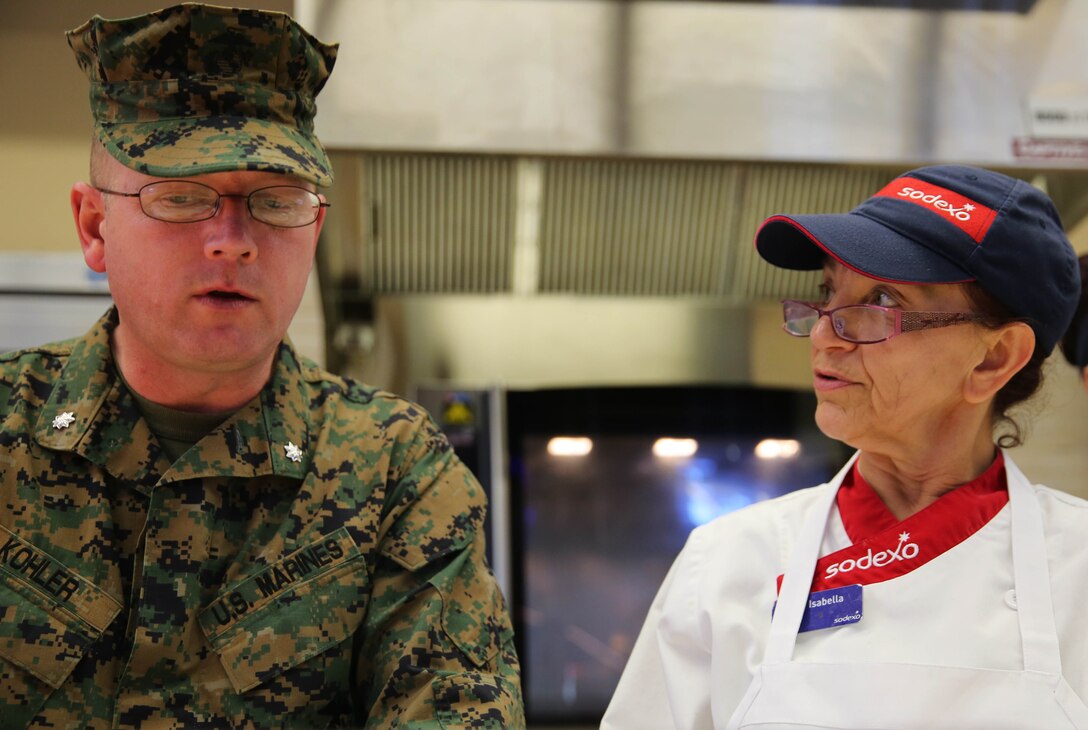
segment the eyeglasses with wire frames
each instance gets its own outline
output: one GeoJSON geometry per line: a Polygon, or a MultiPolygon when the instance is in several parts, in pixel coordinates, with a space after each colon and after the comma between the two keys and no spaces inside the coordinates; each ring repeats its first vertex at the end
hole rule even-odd
{"type": "Polygon", "coordinates": [[[872,344],[884,341],[903,333],[948,326],[962,323],[982,321],[983,317],[970,313],[960,313],[917,311],[909,311],[868,304],[855,304],[825,309],[817,303],[792,300],[783,300],[784,322],[783,328],[789,335],[808,338],[822,316],[828,316],[836,335],[843,340],[858,344],[872,344]]]}
{"type": "Polygon", "coordinates": [[[143,213],[156,220],[173,223],[193,223],[209,219],[218,214],[223,198],[236,198],[245,200],[248,212],[257,221],[280,228],[294,228],[310,225],[317,220],[320,209],[330,207],[329,203],[323,202],[317,194],[302,187],[283,185],[262,187],[247,194],[223,194],[205,184],[193,181],[170,180],[147,183],[134,193],[123,192],[96,187],[101,193],[138,199],[143,213]]]}

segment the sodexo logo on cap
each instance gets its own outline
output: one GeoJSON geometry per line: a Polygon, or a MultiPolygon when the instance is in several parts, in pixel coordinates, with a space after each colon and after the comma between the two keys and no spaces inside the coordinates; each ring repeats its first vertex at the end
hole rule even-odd
{"type": "Polygon", "coordinates": [[[941,214],[970,236],[976,243],[980,243],[986,235],[996,215],[996,211],[953,191],[913,177],[902,177],[895,180],[873,196],[876,197],[892,197],[904,199],[941,214]]]}

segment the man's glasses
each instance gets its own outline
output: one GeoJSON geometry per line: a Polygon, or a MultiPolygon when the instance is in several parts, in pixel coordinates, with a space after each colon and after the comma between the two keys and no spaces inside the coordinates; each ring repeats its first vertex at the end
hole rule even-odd
{"type": "Polygon", "coordinates": [[[858,344],[871,344],[881,342],[906,332],[942,327],[960,323],[982,321],[982,317],[969,313],[909,311],[866,304],[857,304],[825,309],[815,303],[792,300],[783,300],[784,330],[789,334],[800,337],[808,337],[822,316],[827,315],[838,338],[858,344]]]}
{"type": "Polygon", "coordinates": [[[276,227],[291,228],[307,226],[316,221],[321,208],[329,207],[328,203],[322,202],[316,193],[297,186],[271,186],[258,189],[246,195],[234,194],[222,194],[207,185],[191,181],[160,181],[146,184],[133,194],[98,188],[100,192],[117,196],[138,198],[142,211],[153,219],[174,223],[191,223],[210,219],[218,213],[223,198],[239,198],[245,200],[250,215],[256,220],[276,227]]]}

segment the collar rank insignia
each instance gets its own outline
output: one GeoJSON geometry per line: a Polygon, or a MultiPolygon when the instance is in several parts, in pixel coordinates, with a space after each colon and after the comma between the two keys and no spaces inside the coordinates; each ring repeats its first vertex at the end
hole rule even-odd
{"type": "Polygon", "coordinates": [[[55,417],[52,422],[52,426],[54,429],[61,430],[65,429],[72,425],[76,420],[74,412],[66,411],[55,417]]]}
{"type": "Polygon", "coordinates": [[[288,444],[284,446],[286,456],[290,461],[298,463],[302,458],[302,451],[299,446],[296,445],[292,442],[288,442],[288,444]]]}

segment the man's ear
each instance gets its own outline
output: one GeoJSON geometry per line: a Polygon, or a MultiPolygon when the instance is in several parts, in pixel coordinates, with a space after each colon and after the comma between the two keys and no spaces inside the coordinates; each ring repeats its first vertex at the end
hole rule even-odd
{"type": "Polygon", "coordinates": [[[1035,335],[1030,326],[1022,322],[1015,322],[996,330],[984,333],[983,338],[987,346],[982,358],[969,374],[965,386],[965,397],[969,402],[980,403],[990,400],[1018,372],[1028,363],[1032,356],[1035,346],[1035,335]]]}
{"type": "Polygon", "coordinates": [[[78,182],[73,185],[70,196],[70,201],[76,227],[85,261],[88,267],[99,274],[106,271],[104,238],[103,231],[105,214],[103,194],[85,182],[78,182]]]}

